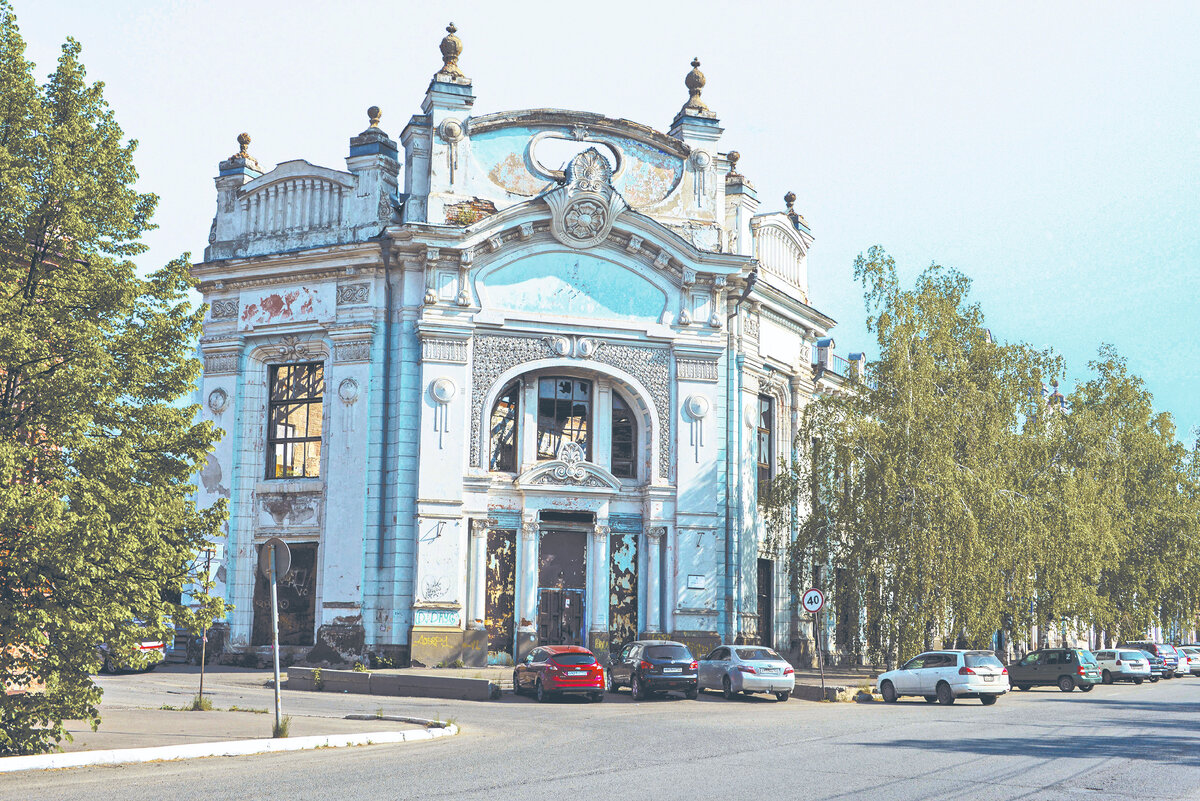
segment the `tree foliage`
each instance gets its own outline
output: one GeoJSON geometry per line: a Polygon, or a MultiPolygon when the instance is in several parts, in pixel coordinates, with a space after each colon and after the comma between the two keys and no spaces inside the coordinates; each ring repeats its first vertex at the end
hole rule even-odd
{"type": "Polygon", "coordinates": [[[939,643],[990,647],[998,631],[1004,642],[1025,642],[1033,625],[1095,626],[1109,633],[1140,634],[1150,625],[1195,625],[1200,546],[1195,456],[1177,442],[1169,416],[1153,414],[1150,395],[1110,346],[1091,365],[1095,377],[1066,397],[1042,394],[1046,383],[1056,387],[1065,365],[1052,351],[993,340],[979,305],[970,300],[970,280],[957,271],[933,265],[922,271],[911,290],[901,286],[894,261],[878,246],[856,260],[855,277],[864,285],[869,328],[877,339],[879,357],[848,392],[817,397],[804,411],[800,441],[812,443],[803,460],[781,470],[767,497],[768,526],[779,532],[798,521],[792,552],[793,574],[815,563],[837,570],[842,615],[852,615],[853,647],[860,655],[887,663],[939,643]]]}
{"type": "MultiPolygon", "coordinates": [[[[99,667],[96,645],[107,642],[119,654],[147,636],[168,637],[168,626],[195,614],[176,603],[205,541],[219,534],[225,514],[223,505],[200,511],[192,501],[190,479],[218,436],[209,423],[195,423],[196,408],[175,403],[190,392],[200,369],[191,352],[204,310],[192,310],[186,294],[192,285],[186,254],[142,279],[130,259],[145,250],[139,239],[148,228],[157,197],[135,190],[134,141],[126,140],[103,96],[103,84],[86,82],[78,43],[68,39],[46,84],[38,86],[10,5],[0,2],[0,347],[0,682],[19,690],[44,685],[46,690],[0,696],[0,755],[48,750],[64,736],[63,718],[97,719],[99,691],[89,675],[99,667]]],[[[204,614],[221,612],[202,597],[204,614]]]]}

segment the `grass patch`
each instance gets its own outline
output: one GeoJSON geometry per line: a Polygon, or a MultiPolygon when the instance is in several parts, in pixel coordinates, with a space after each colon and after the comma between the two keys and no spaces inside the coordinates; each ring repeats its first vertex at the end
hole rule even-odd
{"type": "Polygon", "coordinates": [[[284,716],[278,724],[273,724],[272,735],[273,738],[285,738],[289,736],[290,732],[290,727],[292,719],[291,716],[284,716]]]}
{"type": "Polygon", "coordinates": [[[213,709],[211,698],[197,695],[193,698],[191,706],[189,707],[190,711],[212,711],[213,709]]]}
{"type": "Polygon", "coordinates": [[[269,710],[266,708],[244,707],[234,705],[229,707],[227,711],[238,712],[245,712],[257,714],[268,714],[269,710]]]}

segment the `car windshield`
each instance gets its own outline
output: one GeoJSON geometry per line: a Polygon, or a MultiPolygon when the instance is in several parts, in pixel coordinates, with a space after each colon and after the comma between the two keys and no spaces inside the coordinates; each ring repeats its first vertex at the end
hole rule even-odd
{"type": "Polygon", "coordinates": [[[555,664],[567,666],[587,665],[594,664],[596,660],[593,654],[573,653],[563,653],[552,655],[551,660],[555,664]]]}
{"type": "Polygon", "coordinates": [[[653,645],[646,648],[645,653],[648,659],[656,659],[689,660],[692,658],[690,653],[687,648],[681,645],[653,645]]]}
{"type": "Polygon", "coordinates": [[[1076,652],[1080,661],[1084,663],[1096,664],[1096,660],[1093,654],[1087,650],[1078,650],[1076,652]]]}
{"type": "Polygon", "coordinates": [[[739,648],[735,649],[739,657],[744,660],[779,660],[782,658],[772,649],[761,647],[753,648],[739,648]]]}
{"type": "Polygon", "coordinates": [[[972,668],[984,666],[988,667],[1003,668],[1003,664],[992,653],[967,653],[965,656],[965,665],[972,668]]]}
{"type": "Polygon", "coordinates": [[[1159,650],[1161,655],[1175,655],[1175,651],[1171,646],[1167,645],[1157,645],[1157,649],[1159,650]]]}

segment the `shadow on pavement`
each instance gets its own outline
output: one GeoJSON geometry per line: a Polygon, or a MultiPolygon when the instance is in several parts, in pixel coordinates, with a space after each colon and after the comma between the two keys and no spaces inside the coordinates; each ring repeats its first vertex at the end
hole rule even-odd
{"type": "Polygon", "coordinates": [[[1043,739],[1033,738],[1008,738],[996,737],[967,740],[928,740],[906,739],[857,744],[873,748],[905,748],[941,752],[958,752],[990,757],[1003,756],[1025,757],[1038,759],[1105,758],[1134,759],[1200,768],[1200,739],[1184,739],[1177,735],[1132,735],[1119,737],[1074,736],[1054,736],[1043,739]]]}

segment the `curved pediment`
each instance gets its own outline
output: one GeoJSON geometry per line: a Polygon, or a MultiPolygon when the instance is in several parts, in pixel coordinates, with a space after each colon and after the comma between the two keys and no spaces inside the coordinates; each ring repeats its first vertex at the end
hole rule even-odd
{"type": "Polygon", "coordinates": [[[608,471],[598,465],[585,461],[584,449],[575,442],[566,441],[560,449],[557,459],[543,462],[521,474],[515,482],[518,488],[559,489],[570,491],[577,491],[582,488],[611,491],[621,490],[621,482],[608,471]]]}

